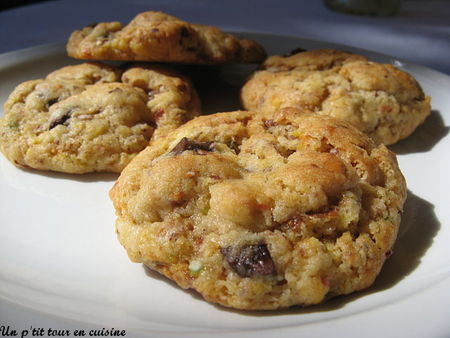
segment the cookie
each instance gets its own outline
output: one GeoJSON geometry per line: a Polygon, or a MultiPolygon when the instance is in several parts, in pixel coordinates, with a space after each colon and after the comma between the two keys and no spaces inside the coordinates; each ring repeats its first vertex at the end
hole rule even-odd
{"type": "Polygon", "coordinates": [[[246,109],[267,112],[273,112],[281,108],[291,107],[302,110],[306,109],[345,120],[351,123],[374,139],[376,143],[392,144],[410,135],[426,118],[430,113],[430,97],[426,96],[417,81],[409,74],[391,65],[372,62],[362,56],[334,50],[315,50],[307,52],[300,52],[288,57],[274,56],[268,58],[263,65],[263,70],[256,72],[241,89],[241,102],[246,109]]]}
{"type": "Polygon", "coordinates": [[[125,26],[118,22],[112,22],[95,24],[76,31],[72,33],[67,44],[67,51],[69,56],[80,59],[117,60],[165,62],[200,64],[243,63],[257,63],[263,61],[266,56],[264,48],[254,41],[240,38],[223,32],[216,27],[189,23],[161,12],[148,11],[137,15],[130,23],[125,26]]]}
{"type": "Polygon", "coordinates": [[[165,137],[155,141],[127,166],[110,192],[117,216],[116,227],[118,238],[133,262],[139,262],[175,281],[180,287],[196,289],[207,301],[238,309],[276,309],[299,305],[317,304],[333,296],[349,293],[370,287],[392,249],[397,234],[406,193],[405,182],[397,164],[395,155],[383,145],[376,146],[372,140],[347,122],[318,114],[286,110],[267,115],[244,111],[221,113],[195,118],[165,137]]]}
{"type": "Polygon", "coordinates": [[[0,149],[9,160],[18,166],[69,173],[108,172],[120,172],[134,156],[148,145],[150,139],[159,137],[199,114],[200,106],[198,97],[189,80],[165,68],[153,66],[134,66],[123,72],[121,69],[101,64],[85,63],[77,65],[64,67],[49,74],[46,78],[24,82],[13,91],[4,105],[5,116],[0,119],[0,149]]]}

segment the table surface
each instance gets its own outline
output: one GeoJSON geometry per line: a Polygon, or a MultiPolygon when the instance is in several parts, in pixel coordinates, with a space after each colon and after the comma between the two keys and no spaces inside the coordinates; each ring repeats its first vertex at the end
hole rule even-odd
{"type": "Polygon", "coordinates": [[[351,15],[330,11],[321,1],[301,0],[286,0],[282,1],[264,0],[98,0],[53,0],[0,11],[0,53],[55,42],[65,42],[72,31],[94,22],[113,21],[127,22],[140,12],[151,10],[163,11],[188,21],[211,25],[216,25],[226,30],[237,30],[281,34],[348,45],[390,55],[400,59],[426,66],[450,75],[450,1],[403,1],[400,11],[397,15],[390,17],[375,17],[351,15]]]}

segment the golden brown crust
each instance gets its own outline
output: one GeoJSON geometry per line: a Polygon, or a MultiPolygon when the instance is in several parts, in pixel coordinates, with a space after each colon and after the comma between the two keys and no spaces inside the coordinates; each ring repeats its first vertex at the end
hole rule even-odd
{"type": "Polygon", "coordinates": [[[133,67],[122,73],[120,69],[100,64],[86,63],[78,65],[65,67],[51,73],[44,79],[28,81],[21,84],[13,91],[5,104],[5,116],[0,119],[0,149],[10,161],[19,166],[70,173],[83,173],[99,171],[120,172],[138,152],[145,148],[152,137],[159,137],[200,113],[200,103],[195,90],[187,78],[161,67],[133,67]]]}
{"type": "Polygon", "coordinates": [[[117,60],[210,64],[223,63],[257,63],[263,61],[266,55],[263,47],[253,41],[239,38],[223,32],[216,27],[189,23],[160,12],[149,11],[139,14],[127,26],[122,26],[119,22],[101,23],[73,32],[67,44],[68,55],[80,59],[117,60]]]}
{"type": "Polygon", "coordinates": [[[246,109],[269,112],[288,107],[301,109],[307,109],[348,121],[373,138],[377,143],[392,144],[410,135],[425,119],[430,113],[430,98],[424,94],[420,86],[412,76],[390,65],[372,62],[361,56],[333,50],[314,50],[314,51],[299,53],[289,57],[271,56],[264,63],[264,70],[256,72],[242,89],[241,98],[243,105],[246,109]]]}
{"type": "Polygon", "coordinates": [[[267,115],[241,111],[198,117],[164,137],[154,141],[127,166],[110,192],[117,214],[116,227],[119,239],[133,261],[140,262],[172,279],[182,287],[196,289],[206,300],[239,309],[275,309],[298,305],[316,304],[334,295],[345,294],[370,286],[379,272],[394,243],[400,222],[400,215],[406,196],[406,185],[393,154],[383,145],[376,146],[373,141],[346,122],[311,113],[300,114],[296,111],[285,110],[267,115]]]}
{"type": "Polygon", "coordinates": [[[269,69],[275,71],[286,71],[301,68],[302,70],[317,71],[333,69],[335,67],[340,67],[346,63],[356,61],[367,61],[367,59],[363,56],[347,52],[330,49],[317,49],[315,50],[298,52],[288,56],[284,56],[274,55],[267,58],[263,63],[262,68],[265,69],[269,69]]]}

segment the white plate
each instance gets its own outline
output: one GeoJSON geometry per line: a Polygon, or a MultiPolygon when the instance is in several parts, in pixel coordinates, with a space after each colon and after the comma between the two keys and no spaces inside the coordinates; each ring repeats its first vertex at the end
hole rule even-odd
{"type": "MultiPolygon", "coordinates": [[[[401,230],[394,253],[371,288],[363,292],[332,300],[326,304],[303,309],[299,308],[277,312],[239,312],[209,304],[192,292],[182,290],[169,281],[144,269],[142,265],[129,262],[125,252],[116,240],[114,229],[114,213],[107,193],[117,176],[107,174],[74,176],[17,169],[1,155],[0,167],[0,326],[32,336],[32,329],[68,329],[73,337],[76,330],[85,330],[88,337],[90,329],[126,330],[127,337],[145,336],[166,337],[223,337],[228,336],[251,337],[311,337],[331,334],[336,337],[450,337],[450,246],[450,210],[448,203],[450,164],[449,158],[450,142],[448,132],[450,121],[450,78],[433,70],[365,51],[292,37],[255,34],[243,34],[262,42],[270,54],[287,52],[297,47],[309,48],[336,47],[365,54],[377,61],[393,63],[414,75],[432,99],[433,113],[415,134],[392,148],[399,153],[399,164],[408,181],[409,194],[401,230]]],[[[63,45],[49,45],[0,55],[0,101],[4,102],[14,87],[22,81],[40,77],[61,66],[77,62],[66,57],[63,45]]],[[[237,101],[223,99],[237,90],[226,84],[215,89],[224,89],[220,100],[206,100],[205,105],[210,112],[230,109],[237,101]]],[[[228,66],[220,75],[231,83],[238,83],[250,68],[246,66],[228,66]]]]}

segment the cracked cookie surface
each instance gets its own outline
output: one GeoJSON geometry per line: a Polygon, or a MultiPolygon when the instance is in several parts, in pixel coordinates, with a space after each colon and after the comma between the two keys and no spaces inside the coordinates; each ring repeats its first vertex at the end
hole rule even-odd
{"type": "Polygon", "coordinates": [[[287,107],[310,110],[342,119],[351,123],[374,139],[377,143],[392,144],[410,135],[426,118],[430,113],[430,98],[426,96],[417,81],[409,74],[391,65],[372,62],[362,56],[334,50],[315,50],[307,52],[301,52],[287,57],[271,56],[263,63],[263,70],[256,72],[243,87],[241,93],[241,99],[245,109],[270,112],[287,107]]]}
{"type": "Polygon", "coordinates": [[[136,154],[146,147],[150,139],[160,136],[184,123],[200,113],[200,103],[196,92],[188,79],[165,68],[153,66],[134,66],[124,71],[120,69],[101,64],[86,63],[77,65],[64,67],[49,74],[46,78],[24,82],[13,91],[4,106],[5,116],[0,119],[0,149],[10,161],[19,166],[70,173],[83,173],[100,171],[109,172],[120,172],[136,154]]]}
{"type": "Polygon", "coordinates": [[[110,192],[117,216],[116,227],[118,238],[133,262],[140,262],[173,280],[181,287],[195,289],[208,301],[239,309],[274,309],[315,304],[337,295],[346,294],[369,287],[377,276],[385,260],[390,254],[397,234],[406,193],[405,181],[398,167],[395,156],[383,145],[376,146],[374,142],[347,122],[312,113],[300,114],[296,111],[285,110],[272,114],[257,114],[241,111],[198,117],[164,137],[154,141],[127,166],[110,192]]]}
{"type": "Polygon", "coordinates": [[[240,38],[223,32],[216,27],[189,23],[161,12],[148,11],[137,15],[131,22],[124,26],[118,22],[112,22],[95,24],[73,32],[67,44],[68,55],[80,59],[115,60],[167,62],[202,64],[233,63],[257,63],[263,61],[266,55],[264,48],[254,41],[240,38]]]}

